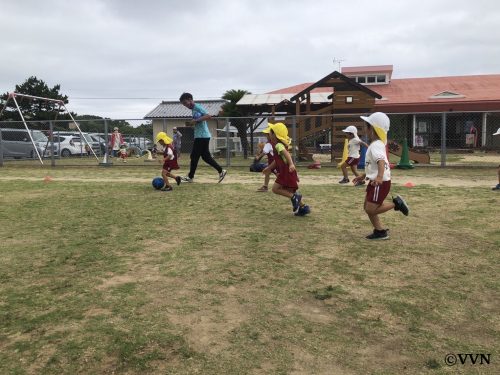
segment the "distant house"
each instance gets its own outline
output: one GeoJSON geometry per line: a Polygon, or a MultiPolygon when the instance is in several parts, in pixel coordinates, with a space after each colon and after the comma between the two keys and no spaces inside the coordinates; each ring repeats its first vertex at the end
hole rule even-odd
{"type": "MultiPolygon", "coordinates": [[[[182,148],[181,152],[190,152],[194,136],[194,128],[191,126],[186,126],[186,122],[192,118],[192,114],[190,110],[185,107],[178,101],[162,101],[158,106],[145,115],[144,119],[152,120],[153,130],[153,136],[162,131],[167,133],[171,138],[173,135],[173,128],[177,127],[182,134],[182,148]]],[[[223,100],[197,100],[196,103],[202,105],[213,118],[207,122],[212,138],[217,137],[217,129],[223,128],[225,124],[225,120],[219,119],[222,109],[223,104],[227,102],[223,100]]],[[[210,141],[210,150],[213,152],[216,148],[215,142],[210,141]]]]}

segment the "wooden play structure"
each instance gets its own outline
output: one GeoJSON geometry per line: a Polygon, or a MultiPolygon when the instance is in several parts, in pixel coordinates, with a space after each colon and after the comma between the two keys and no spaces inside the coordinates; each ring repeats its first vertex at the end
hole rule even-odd
{"type": "Polygon", "coordinates": [[[365,125],[359,116],[373,112],[376,97],[380,99],[380,95],[373,91],[338,72],[334,71],[318,81],[304,88],[300,92],[291,94],[275,94],[249,95],[247,99],[238,104],[242,111],[250,115],[271,115],[269,121],[273,122],[275,117],[287,119],[275,121],[284,121],[290,129],[290,136],[296,140],[297,154],[298,159],[304,161],[312,161],[312,156],[319,141],[329,145],[328,149],[331,154],[332,161],[341,157],[345,135],[341,130],[350,125],[357,126],[360,136],[365,135],[365,125]],[[292,134],[292,121],[296,121],[296,133],[292,134]]]}
{"type": "Polygon", "coordinates": [[[334,71],[290,98],[290,102],[294,105],[294,113],[297,117],[297,135],[299,152],[298,153],[299,160],[312,160],[312,154],[306,146],[307,142],[328,132],[332,161],[341,157],[345,135],[341,130],[351,124],[357,127],[359,136],[365,135],[365,126],[359,115],[373,112],[375,98],[381,99],[380,95],[373,91],[338,72],[334,71]],[[331,93],[327,96],[329,102],[314,105],[311,99],[313,94],[319,87],[323,93],[331,88],[331,93]]]}

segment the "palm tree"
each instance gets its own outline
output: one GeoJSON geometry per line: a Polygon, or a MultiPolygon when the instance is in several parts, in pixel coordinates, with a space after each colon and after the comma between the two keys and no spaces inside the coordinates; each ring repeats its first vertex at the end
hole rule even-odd
{"type": "Polygon", "coordinates": [[[231,117],[231,124],[237,129],[241,142],[243,153],[245,160],[248,156],[248,147],[247,132],[248,128],[253,124],[253,120],[248,118],[242,118],[244,115],[237,106],[236,104],[245,94],[252,94],[245,90],[238,89],[238,90],[231,89],[227,91],[223,94],[222,99],[229,101],[222,106],[223,114],[226,117],[231,117]]]}

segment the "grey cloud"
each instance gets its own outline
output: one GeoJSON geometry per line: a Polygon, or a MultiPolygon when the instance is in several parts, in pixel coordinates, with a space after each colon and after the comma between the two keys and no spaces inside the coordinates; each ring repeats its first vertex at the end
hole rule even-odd
{"type": "Polygon", "coordinates": [[[228,89],[245,89],[257,93],[317,80],[339,67],[331,61],[335,57],[344,59],[343,66],[393,64],[395,77],[498,73],[500,6],[496,0],[477,0],[473,2],[463,0],[411,0],[402,2],[358,0],[343,3],[324,0],[309,2],[294,0],[265,1],[261,0],[194,0],[187,2],[174,1],[90,0],[83,2],[70,2],[59,0],[3,2],[0,20],[3,30],[13,30],[2,43],[0,86],[2,92],[8,91],[33,74],[50,84],[61,84],[61,91],[70,96],[70,108],[76,112],[115,117],[141,117],[163,98],[176,100],[182,91],[189,90],[198,98],[219,97],[228,89]],[[75,99],[82,97],[92,98],[111,97],[154,97],[158,100],[102,100],[75,99]]]}

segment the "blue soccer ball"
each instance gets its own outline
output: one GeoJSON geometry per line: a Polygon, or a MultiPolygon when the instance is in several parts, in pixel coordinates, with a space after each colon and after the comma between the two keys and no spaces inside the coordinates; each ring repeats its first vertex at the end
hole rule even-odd
{"type": "Polygon", "coordinates": [[[152,185],[155,189],[160,190],[164,185],[164,181],[162,177],[155,177],[152,181],[152,185]]]}

